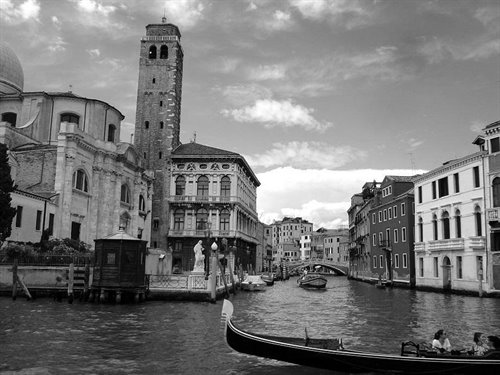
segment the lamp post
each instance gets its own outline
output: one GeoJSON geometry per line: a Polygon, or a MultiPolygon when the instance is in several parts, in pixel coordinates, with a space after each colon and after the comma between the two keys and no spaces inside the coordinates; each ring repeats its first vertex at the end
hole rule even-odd
{"type": "Polygon", "coordinates": [[[216,301],[216,283],[217,277],[218,261],[218,246],[215,240],[214,241],[211,246],[212,254],[211,253],[212,264],[211,269],[212,267],[212,272],[210,276],[211,277],[210,282],[211,288],[211,301],[214,302],[216,301]]]}

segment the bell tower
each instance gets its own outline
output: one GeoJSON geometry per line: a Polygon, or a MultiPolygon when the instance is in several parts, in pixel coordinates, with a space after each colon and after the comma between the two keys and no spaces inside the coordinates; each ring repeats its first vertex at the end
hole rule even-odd
{"type": "Polygon", "coordinates": [[[141,39],[135,129],[135,145],[140,155],[144,158],[145,168],[154,171],[155,178],[153,187],[152,210],[151,246],[167,250],[168,220],[169,216],[168,207],[168,198],[170,194],[169,163],[171,153],[179,144],[180,122],[182,87],[183,51],[180,42],[181,35],[177,26],[166,22],[166,18],[162,17],[162,23],[156,24],[150,24],[146,26],[146,35],[141,39]]]}

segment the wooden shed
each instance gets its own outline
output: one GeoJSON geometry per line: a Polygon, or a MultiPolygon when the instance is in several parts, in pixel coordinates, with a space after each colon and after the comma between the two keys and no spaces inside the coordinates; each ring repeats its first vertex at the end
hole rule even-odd
{"type": "Polygon", "coordinates": [[[93,272],[93,280],[91,288],[91,298],[98,296],[102,302],[114,297],[117,303],[120,303],[124,294],[132,296],[136,302],[144,299],[146,290],[145,277],[145,269],[146,247],[147,242],[131,236],[121,230],[117,233],[105,238],[95,240],[95,264],[93,272]]]}

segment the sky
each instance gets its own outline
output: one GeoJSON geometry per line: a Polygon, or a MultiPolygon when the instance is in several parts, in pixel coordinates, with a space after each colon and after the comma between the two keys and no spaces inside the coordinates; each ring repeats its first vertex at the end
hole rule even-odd
{"type": "Polygon", "coordinates": [[[368,181],[382,181],[385,175],[412,175],[432,170],[445,162],[477,151],[472,142],[485,126],[500,119],[500,1],[466,0],[180,0],[0,0],[0,37],[14,49],[23,65],[26,91],[68,91],[70,87],[75,94],[108,102],[124,114],[122,140],[129,141],[134,129],[140,41],[147,24],[160,23],[163,15],[180,29],[184,60],[181,120],[181,143],[192,141],[238,153],[245,157],[262,184],[257,190],[257,210],[261,221],[269,224],[286,216],[299,216],[313,223],[315,227],[335,228],[348,224],[347,212],[351,198],[368,181]]]}

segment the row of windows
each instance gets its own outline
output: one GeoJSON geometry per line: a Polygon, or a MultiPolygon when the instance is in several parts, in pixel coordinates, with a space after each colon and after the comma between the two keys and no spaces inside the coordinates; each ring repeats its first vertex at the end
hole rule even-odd
{"type": "MultiPolygon", "coordinates": [[[[400,261],[399,254],[394,254],[394,268],[400,268],[402,265],[402,268],[408,268],[408,256],[405,252],[402,255],[402,264],[401,266],[400,261]]],[[[377,258],[379,259],[379,263],[378,264],[379,268],[385,269],[386,266],[384,260],[384,256],[382,255],[376,256],[378,255],[374,255],[373,258],[373,268],[377,268],[377,258]]],[[[392,257],[391,255],[391,259],[392,261],[392,257]]]]}
{"type": "MultiPolygon", "coordinates": [[[[440,218],[441,224],[441,239],[451,239],[450,220],[450,216],[447,211],[443,211],[440,218]]],[[[482,215],[480,207],[476,206],[473,214],[474,218],[475,228],[475,236],[482,236],[482,215]]],[[[462,229],[461,220],[461,212],[457,209],[455,212],[454,221],[455,219],[455,238],[462,238],[461,227],[462,229]]],[[[433,240],[439,240],[439,225],[438,218],[435,213],[432,217],[432,222],[433,240]]],[[[417,223],[419,230],[419,242],[423,242],[423,221],[422,217],[419,217],[417,223]]]]}
{"type": "MultiPolygon", "coordinates": [[[[462,256],[456,256],[455,261],[455,277],[458,279],[463,279],[463,260],[462,256]]],[[[481,280],[483,277],[483,256],[476,256],[476,276],[477,280],[481,280]]],[[[437,278],[440,277],[439,266],[439,257],[433,257],[432,261],[433,265],[432,270],[432,276],[437,278]]],[[[424,277],[424,258],[420,257],[418,259],[418,272],[420,277],[424,277]]],[[[448,262],[447,266],[450,266],[449,258],[446,257],[443,262],[444,266],[446,262],[448,262]]]]}
{"type": "MultiPolygon", "coordinates": [[[[195,215],[196,219],[196,230],[204,230],[208,229],[208,223],[209,213],[207,209],[201,208],[196,211],[195,215]]],[[[181,209],[176,209],[174,212],[174,230],[184,230],[185,220],[186,214],[185,210],[181,209]]],[[[228,231],[230,228],[230,212],[226,209],[222,209],[219,213],[219,230],[224,231],[228,231]]],[[[154,222],[153,224],[153,229],[158,229],[154,227],[154,222]]]]}
{"type": "MultiPolygon", "coordinates": [[[[198,178],[196,182],[197,186],[197,196],[201,196],[208,197],[209,193],[209,180],[207,176],[203,175],[198,178]]],[[[230,197],[231,193],[231,179],[227,176],[223,176],[220,181],[220,196],[225,197],[230,197]]],[[[183,176],[178,176],[175,181],[175,195],[182,196],[186,194],[186,178],[183,176]]]]}
{"type": "MultiPolygon", "coordinates": [[[[149,121],[145,121],[144,125],[145,129],[149,129],[150,123],[149,121]]],[[[164,123],[165,122],[161,121],[159,123],[159,129],[164,129],[164,123]]]]}
{"type": "Polygon", "coordinates": [[[392,194],[392,186],[389,186],[383,189],[382,190],[382,197],[384,197],[388,196],[392,194]]]}
{"type": "MultiPolygon", "coordinates": [[[[397,209],[397,205],[392,206],[394,207],[390,207],[386,209],[378,211],[378,221],[379,223],[383,221],[391,220],[393,218],[397,218],[398,216],[397,209]]],[[[400,208],[401,216],[405,216],[406,214],[406,205],[403,201],[403,203],[401,203],[400,208]]],[[[372,224],[376,224],[376,213],[372,213],[372,224]]]]}
{"type": "MultiPolygon", "coordinates": [[[[378,235],[378,244],[377,241],[377,234],[373,232],[372,238],[372,242],[373,246],[377,246],[377,244],[380,246],[384,244],[384,236],[383,232],[379,232],[378,235]]],[[[407,240],[407,231],[406,227],[402,227],[401,230],[401,242],[406,242],[407,240]]],[[[392,238],[393,243],[398,243],[399,241],[399,229],[394,229],[393,232],[393,240],[392,238]]],[[[386,229],[386,234],[385,238],[386,242],[385,244],[389,247],[391,239],[390,232],[390,228],[386,229]]]]}
{"type": "MultiPolygon", "coordinates": [[[[447,176],[431,182],[432,199],[435,199],[450,195],[449,189],[449,185],[448,176],[447,176]]],[[[473,188],[480,188],[480,179],[479,166],[475,166],[472,170],[473,174],[473,188]]],[[[453,184],[453,189],[454,193],[460,193],[460,174],[455,172],[452,176],[453,184]]],[[[423,202],[423,191],[422,186],[418,186],[418,202],[421,203],[423,202]]],[[[500,185],[500,181],[496,182],[500,185]]]]}
{"type": "MultiPolygon", "coordinates": [[[[62,113],[60,116],[60,122],[66,122],[73,123],[79,126],[80,116],[76,114],[72,113],[62,113]]],[[[17,114],[12,112],[6,112],[2,113],[1,120],[9,123],[12,127],[16,127],[17,118],[17,114]]],[[[114,142],[116,135],[116,127],[113,123],[108,125],[107,140],[109,142],[114,142]]]]}
{"type": "MultiPolygon", "coordinates": [[[[82,192],[89,193],[89,188],[88,177],[83,169],[79,169],[73,173],[72,184],[73,188],[82,192]]],[[[126,204],[131,204],[131,196],[130,189],[126,183],[121,186],[120,201],[126,204]]],[[[139,195],[139,211],[145,211],[145,200],[143,196],[139,195]]]]}
{"type": "MultiPolygon", "coordinates": [[[[22,228],[23,226],[23,206],[17,206],[16,208],[15,225],[16,228],[22,228]]],[[[41,210],[37,210],[36,212],[35,229],[36,231],[40,231],[42,230],[43,220],[43,213],[41,210]]],[[[49,217],[48,224],[49,235],[53,235],[54,215],[53,213],[49,213],[49,217]]]]}

